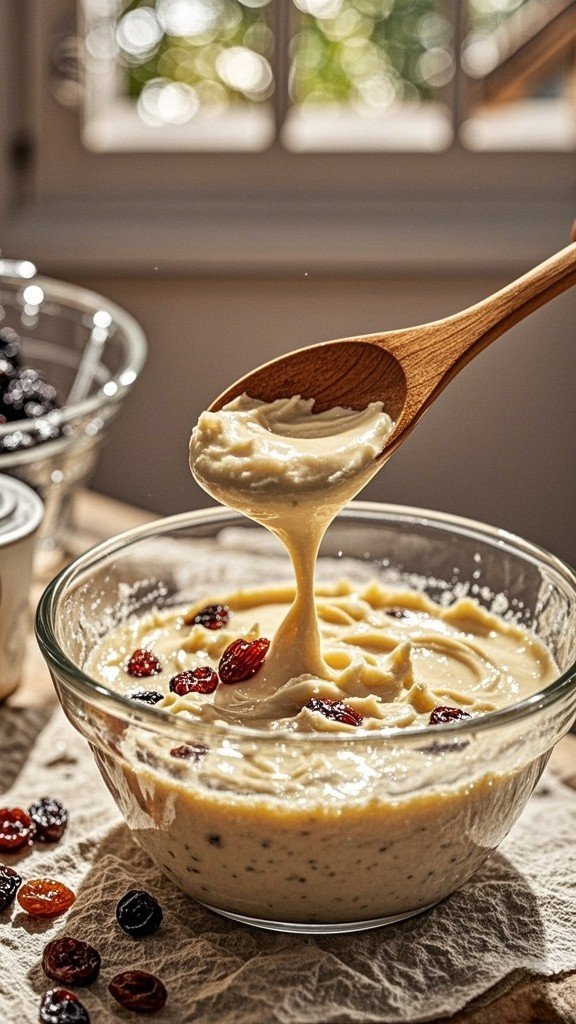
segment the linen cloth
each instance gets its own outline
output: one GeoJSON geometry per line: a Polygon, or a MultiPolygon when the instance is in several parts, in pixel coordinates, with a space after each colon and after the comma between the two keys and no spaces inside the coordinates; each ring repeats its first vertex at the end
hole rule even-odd
{"type": "Polygon", "coordinates": [[[64,881],[78,896],[68,913],[53,919],[31,919],[16,903],[0,916],[0,1020],[16,1024],[36,1022],[41,994],[55,984],[45,977],[41,967],[42,949],[50,939],[67,934],[92,943],[103,957],[100,978],[88,988],[75,990],[90,1012],[92,1024],[101,1024],[140,1019],[117,1006],[106,987],[113,974],[126,969],[147,969],[161,978],[169,991],[165,1009],[149,1018],[160,1024],[372,1024],[425,1021],[454,1013],[478,997],[488,999],[525,976],[555,974],[576,968],[576,793],[547,772],[512,832],[464,889],[424,914],[396,925],[354,934],[314,937],[267,932],[239,925],[206,910],[176,890],[132,840],[98,772],[85,741],[73,730],[60,711],[0,709],[0,804],[25,807],[43,794],[59,798],[70,812],[69,826],[59,845],[36,844],[23,854],[2,855],[25,878],[46,876],[64,881]],[[162,926],[155,935],[137,941],[122,932],[115,921],[115,903],[129,888],[143,888],[156,895],[165,910],[162,926]]]}

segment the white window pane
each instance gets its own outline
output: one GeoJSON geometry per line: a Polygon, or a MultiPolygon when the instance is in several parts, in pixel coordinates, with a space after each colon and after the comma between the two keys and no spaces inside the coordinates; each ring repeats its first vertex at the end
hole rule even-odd
{"type": "Polygon", "coordinates": [[[270,101],[275,87],[271,61],[273,38],[268,22],[268,0],[82,0],[85,28],[86,99],[83,136],[88,147],[98,150],[258,150],[270,145],[274,132],[274,119],[270,101]]]}
{"type": "Polygon", "coordinates": [[[297,30],[293,42],[290,86],[292,102],[283,137],[290,148],[300,150],[438,150],[448,146],[452,138],[451,118],[447,97],[455,71],[453,47],[453,27],[444,5],[432,0],[293,0],[298,12],[297,30]]]}

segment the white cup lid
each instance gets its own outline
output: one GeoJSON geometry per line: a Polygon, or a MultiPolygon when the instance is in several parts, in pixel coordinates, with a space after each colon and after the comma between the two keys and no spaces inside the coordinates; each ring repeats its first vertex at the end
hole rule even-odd
{"type": "Polygon", "coordinates": [[[32,488],[18,479],[2,474],[0,478],[0,546],[7,545],[23,538],[36,530],[41,523],[44,513],[43,503],[40,498],[32,488]]]}

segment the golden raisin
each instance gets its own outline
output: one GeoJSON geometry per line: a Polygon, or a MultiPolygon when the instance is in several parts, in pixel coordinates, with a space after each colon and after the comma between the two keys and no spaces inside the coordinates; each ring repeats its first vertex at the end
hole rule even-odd
{"type": "Polygon", "coordinates": [[[68,910],[75,900],[75,894],[61,882],[47,878],[41,878],[28,881],[21,887],[17,894],[17,899],[23,909],[30,915],[36,917],[50,916],[60,914],[68,910]]]}

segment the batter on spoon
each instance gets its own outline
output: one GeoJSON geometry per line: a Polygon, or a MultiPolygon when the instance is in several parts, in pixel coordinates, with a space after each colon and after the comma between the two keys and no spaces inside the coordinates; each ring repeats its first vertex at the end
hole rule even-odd
{"type": "Polygon", "coordinates": [[[266,403],[242,395],[216,412],[203,412],[192,434],[190,445],[190,468],[196,480],[211,496],[266,526],[285,544],[295,569],[296,595],[290,610],[278,628],[257,684],[218,690],[217,704],[254,714],[254,705],[274,693],[289,679],[307,675],[329,680],[334,676],[322,655],[314,595],[314,569],[319,546],[330,522],[380,468],[377,459],[395,425],[378,402],[360,411],[337,407],[318,414],[313,413],[314,400],[293,396],[266,403]]]}

